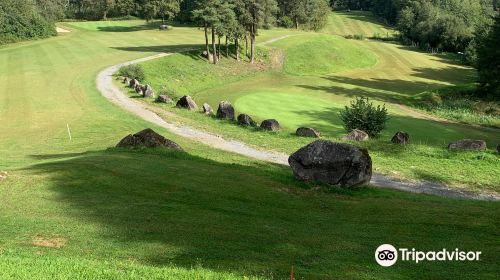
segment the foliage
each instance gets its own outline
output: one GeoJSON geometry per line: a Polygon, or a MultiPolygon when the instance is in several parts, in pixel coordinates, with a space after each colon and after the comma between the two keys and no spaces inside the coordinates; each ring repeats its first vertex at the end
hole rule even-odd
{"type": "Polygon", "coordinates": [[[350,132],[354,129],[359,129],[364,131],[371,136],[377,136],[385,127],[387,120],[389,119],[385,105],[381,106],[379,105],[375,107],[368,97],[358,97],[353,101],[351,102],[350,106],[345,106],[345,109],[340,112],[340,116],[346,130],[350,132]]]}
{"type": "Polygon", "coordinates": [[[489,97],[496,100],[500,100],[500,15],[496,15],[495,22],[493,28],[481,43],[478,49],[478,62],[479,80],[482,92],[489,97]]]}
{"type": "Polygon", "coordinates": [[[477,90],[474,84],[464,85],[424,92],[414,97],[413,105],[418,108],[423,109],[437,116],[462,123],[500,128],[500,103],[493,101],[485,101],[477,97],[477,90]]]}
{"type": "Polygon", "coordinates": [[[320,30],[326,25],[329,14],[331,10],[326,0],[279,0],[278,5],[280,9],[279,14],[279,22],[281,26],[289,28],[293,26],[297,28],[301,27],[307,30],[320,30]]]}
{"type": "Polygon", "coordinates": [[[146,77],[145,78],[145,73],[141,65],[137,64],[133,64],[125,66],[120,67],[120,68],[117,74],[121,76],[139,80],[140,81],[144,81],[146,77]]]}
{"type": "Polygon", "coordinates": [[[45,38],[56,34],[54,25],[49,20],[45,19],[39,11],[35,1],[29,0],[18,1],[14,0],[0,0],[0,44],[15,42],[21,40],[27,40],[39,38],[45,38]]]}

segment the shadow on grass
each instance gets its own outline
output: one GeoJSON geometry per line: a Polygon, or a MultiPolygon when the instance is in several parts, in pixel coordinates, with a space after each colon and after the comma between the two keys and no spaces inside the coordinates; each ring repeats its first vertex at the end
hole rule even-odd
{"type": "MultiPolygon", "coordinates": [[[[34,174],[42,174],[50,180],[51,190],[57,194],[57,201],[71,208],[66,214],[79,224],[89,223],[102,225],[102,239],[113,244],[114,252],[108,252],[118,258],[127,259],[132,258],[151,265],[175,265],[189,268],[199,265],[217,271],[229,271],[249,275],[265,275],[280,279],[286,278],[292,265],[296,267],[296,276],[308,279],[326,279],[334,275],[349,278],[354,271],[364,271],[360,275],[369,275],[376,272],[384,274],[373,260],[373,249],[388,240],[397,244],[418,244],[425,247],[449,246],[482,232],[482,241],[496,238],[495,228],[484,228],[482,224],[491,224],[496,215],[487,209],[492,205],[469,202],[459,202],[386,190],[364,189],[353,191],[333,191],[329,193],[305,190],[303,184],[294,181],[288,169],[267,164],[257,165],[227,164],[183,153],[164,151],[128,151],[112,149],[104,152],[91,152],[65,160],[32,166],[29,170],[34,174]],[[456,233],[456,226],[444,227],[450,222],[468,225],[456,233]],[[471,209],[463,208],[469,203],[475,206],[471,209]]],[[[390,275],[401,274],[411,278],[420,277],[422,272],[400,267],[390,275]]],[[[483,273],[495,266],[486,261],[467,273],[483,273]]],[[[451,274],[458,268],[442,264],[436,271],[445,270],[451,274]]],[[[61,158],[61,155],[45,155],[44,158],[61,158]]]]}
{"type": "MultiPolygon", "coordinates": [[[[153,21],[151,22],[147,22],[143,24],[139,25],[126,26],[122,25],[108,26],[100,26],[96,29],[99,31],[106,32],[132,32],[148,30],[158,30],[160,25],[162,25],[162,21],[153,21]]],[[[161,31],[164,32],[169,32],[167,31],[161,31]]]]}
{"type": "Polygon", "coordinates": [[[199,44],[180,44],[178,45],[168,45],[146,46],[120,47],[111,47],[114,49],[123,51],[140,52],[182,52],[187,55],[195,55],[199,57],[201,53],[204,46],[199,44]]]}
{"type": "MultiPolygon", "coordinates": [[[[475,79],[475,75],[474,71],[470,69],[450,66],[450,67],[443,69],[421,68],[413,69],[411,76],[429,80],[427,81],[418,81],[394,79],[366,78],[357,78],[338,76],[337,75],[324,77],[327,80],[332,82],[345,84],[372,89],[371,94],[379,95],[379,98],[384,99],[384,95],[387,95],[386,99],[390,100],[390,92],[406,97],[429,90],[445,87],[446,85],[441,83],[448,83],[454,85],[466,83],[475,79]],[[388,91],[386,92],[374,92],[376,91],[388,91]]],[[[332,87],[332,90],[341,91],[341,87],[332,87]]],[[[328,87],[323,87],[323,90],[328,90],[328,87]]]]}

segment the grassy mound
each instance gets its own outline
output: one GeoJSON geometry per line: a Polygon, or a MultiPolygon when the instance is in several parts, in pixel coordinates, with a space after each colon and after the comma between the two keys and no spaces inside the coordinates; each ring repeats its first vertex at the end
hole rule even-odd
{"type": "Polygon", "coordinates": [[[369,51],[354,45],[348,40],[338,37],[323,35],[316,35],[312,35],[294,36],[277,42],[272,44],[273,47],[284,49],[285,51],[284,72],[288,74],[297,75],[321,75],[334,73],[357,68],[366,68],[375,65],[377,60],[373,53],[369,51]]]}
{"type": "Polygon", "coordinates": [[[258,57],[262,60],[253,65],[242,61],[238,62],[232,58],[226,59],[224,51],[221,61],[216,65],[211,64],[200,56],[201,51],[192,51],[184,53],[180,53],[164,58],[141,63],[146,73],[148,73],[146,83],[152,84],[154,88],[163,90],[174,96],[191,95],[196,92],[223,85],[228,83],[235,82],[265,71],[268,67],[268,51],[264,49],[257,49],[258,57]]]}

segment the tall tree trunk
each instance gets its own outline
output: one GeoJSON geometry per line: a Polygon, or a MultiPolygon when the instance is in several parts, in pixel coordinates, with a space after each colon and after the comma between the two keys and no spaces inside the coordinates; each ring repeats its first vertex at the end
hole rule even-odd
{"type": "Polygon", "coordinates": [[[246,34],[245,37],[245,54],[247,58],[249,56],[248,51],[248,38],[246,34]]]}
{"type": "Polygon", "coordinates": [[[221,53],[221,39],[219,35],[218,37],[218,58],[220,61],[221,53]]]}
{"type": "Polygon", "coordinates": [[[107,20],[107,14],[108,12],[106,8],[104,11],[103,18],[103,20],[107,20]]]}
{"type": "Polygon", "coordinates": [[[299,29],[299,22],[298,17],[295,17],[295,28],[298,29],[299,29]]]}
{"type": "Polygon", "coordinates": [[[239,61],[240,59],[240,52],[239,41],[237,37],[235,40],[235,42],[236,56],[236,60],[239,61]]]}
{"type": "Polygon", "coordinates": [[[217,64],[218,60],[218,56],[216,46],[215,33],[215,29],[216,28],[212,27],[212,42],[213,58],[213,63],[216,64],[217,64]]]}
{"type": "Polygon", "coordinates": [[[250,38],[251,49],[250,50],[250,63],[253,64],[255,59],[255,24],[252,24],[250,38]]]}
{"type": "Polygon", "coordinates": [[[210,52],[209,45],[208,32],[208,28],[206,22],[204,26],[205,38],[205,42],[207,55],[207,59],[210,63],[210,52]]]}
{"type": "Polygon", "coordinates": [[[226,54],[226,58],[230,57],[229,56],[229,52],[228,39],[229,41],[228,36],[226,36],[225,39],[226,54]]]}

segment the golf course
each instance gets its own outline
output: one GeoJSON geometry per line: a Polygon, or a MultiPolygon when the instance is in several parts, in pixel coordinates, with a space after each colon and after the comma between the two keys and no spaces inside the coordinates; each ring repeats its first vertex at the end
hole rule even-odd
{"type": "Polygon", "coordinates": [[[99,74],[108,67],[163,53],[172,54],[139,63],[146,73],[144,82],[158,93],[163,90],[176,100],[188,94],[200,105],[206,102],[216,109],[220,101],[230,101],[237,113],[247,113],[257,121],[277,119],[282,128],[278,133],[243,127],[231,122],[144,98],[115,78],[112,82],[132,101],[157,114],[167,122],[212,134],[228,141],[238,141],[256,150],[290,154],[315,140],[294,135],[298,127],[313,127],[321,132],[322,139],[340,142],[346,133],[339,112],[357,97],[367,97],[378,105],[385,104],[390,118],[380,136],[354,145],[367,148],[373,161],[373,172],[403,182],[433,182],[457,191],[498,197],[500,192],[500,158],[496,148],[500,141],[499,127],[461,123],[428,113],[413,105],[426,92],[474,83],[478,71],[457,62],[455,54],[431,54],[388,39],[397,32],[367,12],[332,12],[325,28],[315,32],[283,28],[259,29],[256,46],[257,60],[252,65],[226,57],[223,46],[219,65],[208,64],[201,54],[205,47],[203,28],[179,24],[166,31],[158,31],[158,22],[141,20],[71,21],[57,23],[65,32],[51,38],[0,45],[0,171],[3,175],[0,179],[0,279],[290,279],[291,269],[296,279],[498,279],[500,211],[498,200],[470,200],[407,192],[371,186],[347,189],[297,181],[289,167],[222,150],[200,140],[184,137],[148,121],[107,100],[97,87],[99,74]],[[482,252],[480,262],[401,262],[387,269],[374,262],[374,249],[385,243],[422,250],[459,249],[482,252]],[[148,128],[179,144],[185,152],[162,149],[126,149],[114,147],[123,137],[148,128]],[[448,143],[462,139],[483,139],[489,146],[485,151],[448,151],[448,143]],[[411,145],[394,145],[389,141],[397,131],[407,131],[411,137],[411,145]]]}

